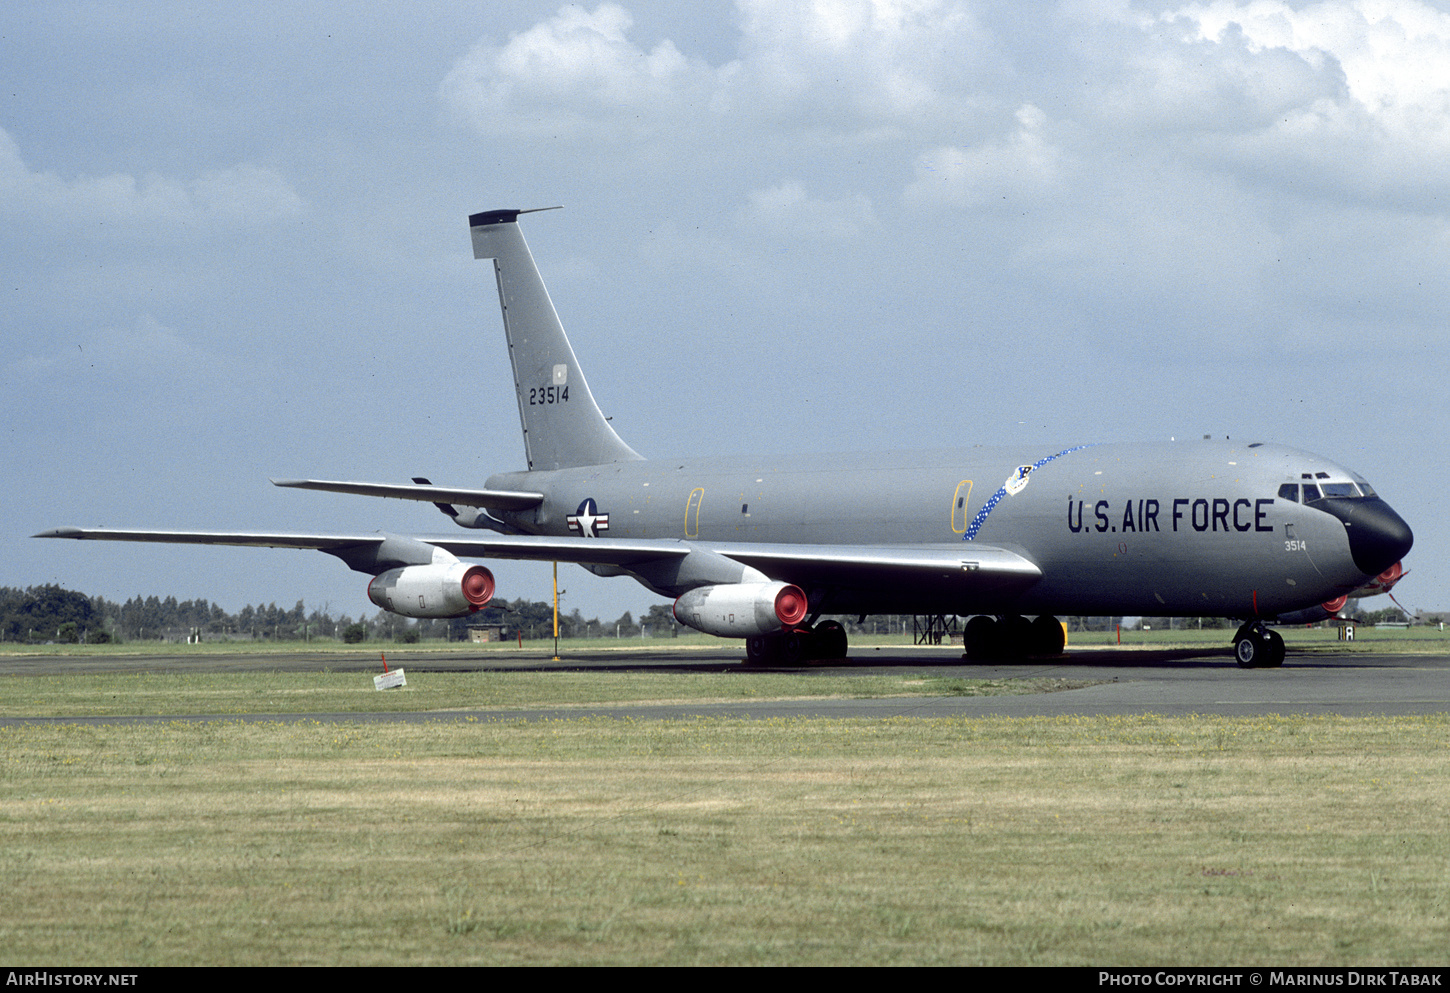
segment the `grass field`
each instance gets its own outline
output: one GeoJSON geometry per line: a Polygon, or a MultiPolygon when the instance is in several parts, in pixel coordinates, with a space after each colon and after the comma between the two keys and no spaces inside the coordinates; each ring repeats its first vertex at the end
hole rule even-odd
{"type": "Polygon", "coordinates": [[[1087,685],[1086,681],[1061,678],[977,680],[903,674],[884,676],[843,676],[750,672],[678,673],[556,671],[552,672],[414,673],[405,688],[378,693],[365,673],[190,673],[183,670],[140,673],[107,673],[0,679],[0,717],[257,714],[372,713],[477,710],[731,702],[813,698],[866,698],[1022,694],[1054,691],[1087,685]]]}
{"type": "Polygon", "coordinates": [[[602,720],[364,726],[168,722],[148,727],[29,726],[0,728],[0,949],[25,964],[1100,964],[1445,965],[1450,934],[1450,717],[1418,718],[826,720],[629,722],[602,720]]]}
{"type": "MultiPolygon", "coordinates": [[[[311,721],[0,726],[0,945],[9,960],[39,965],[538,964],[1446,965],[1450,951],[1450,715],[1394,718],[1281,717],[619,721],[595,718],[549,721],[432,720],[421,724],[327,724],[311,721]]],[[[185,672],[0,678],[0,710],[7,714],[289,712],[530,706],[829,695],[883,696],[1005,692],[1010,686],[963,679],[751,673],[430,672],[404,692],[375,693],[362,673],[202,674],[185,672]]]]}

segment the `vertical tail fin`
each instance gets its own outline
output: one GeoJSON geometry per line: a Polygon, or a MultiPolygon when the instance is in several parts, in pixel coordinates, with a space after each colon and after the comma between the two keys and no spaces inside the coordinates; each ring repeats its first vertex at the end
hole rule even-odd
{"type": "Polygon", "coordinates": [[[493,259],[516,390],[529,470],[546,470],[642,459],[613,431],[595,402],[517,222],[521,210],[496,210],[469,216],[475,259],[493,259]]]}

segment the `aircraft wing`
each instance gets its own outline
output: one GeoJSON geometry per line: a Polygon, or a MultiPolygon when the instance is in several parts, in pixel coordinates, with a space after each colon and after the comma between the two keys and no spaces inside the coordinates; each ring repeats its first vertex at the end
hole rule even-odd
{"type": "Polygon", "coordinates": [[[582,541],[577,538],[500,535],[490,539],[443,536],[397,536],[382,532],[346,535],[329,534],[151,530],[61,527],[42,532],[32,537],[119,541],[307,549],[314,549],[336,555],[360,571],[372,571],[396,563],[410,564],[428,559],[409,558],[403,548],[429,546],[467,557],[558,561],[625,566],[635,563],[688,555],[690,547],[684,543],[665,540],[582,541]],[[374,556],[362,555],[360,566],[353,561],[368,550],[378,550],[381,554],[374,556]]]}
{"type": "MultiPolygon", "coordinates": [[[[826,590],[832,612],[855,612],[867,604],[879,611],[883,604],[935,602],[943,613],[989,598],[1008,597],[1034,584],[1043,574],[1036,564],[1012,550],[982,543],[890,546],[852,546],[684,541],[680,539],[616,539],[519,535],[398,537],[380,532],[345,535],[285,533],[164,531],[56,528],[34,537],[310,549],[335,555],[358,571],[376,571],[394,564],[428,561],[415,553],[427,545],[464,558],[561,561],[593,566],[611,566],[643,576],[671,569],[693,555],[727,559],[755,569],[773,579],[793,583],[807,591],[826,590]]],[[[895,612],[922,612],[919,607],[895,612]]]]}
{"type": "Polygon", "coordinates": [[[705,561],[692,573],[690,563],[697,559],[728,560],[757,570],[770,579],[794,584],[806,592],[812,605],[827,613],[968,613],[1007,603],[1044,575],[1034,562],[1012,550],[979,542],[929,545],[866,546],[688,541],[680,539],[590,539],[500,535],[487,538],[432,538],[424,539],[460,557],[551,560],[617,567],[645,581],[659,592],[702,583],[740,581],[714,572],[705,561]],[[694,575],[694,581],[680,582],[683,575],[694,575]]]}
{"type": "Polygon", "coordinates": [[[80,540],[96,540],[219,545],[327,550],[382,541],[384,536],[378,533],[355,535],[325,535],[290,533],[156,531],[123,529],[62,527],[48,530],[32,536],[38,538],[64,538],[80,540]]]}
{"type": "Polygon", "coordinates": [[[275,486],[379,497],[404,499],[507,511],[528,509],[541,503],[545,496],[538,492],[455,488],[420,484],[393,484],[347,481],[317,480],[285,480],[270,480],[275,486]]]}
{"type": "Polygon", "coordinates": [[[969,545],[957,542],[939,545],[865,546],[802,544],[709,543],[711,550],[757,569],[774,578],[782,578],[807,588],[812,585],[888,584],[894,581],[916,582],[926,579],[968,583],[982,588],[1008,586],[1024,588],[1042,577],[1042,571],[1026,557],[1007,549],[980,543],[969,545]]]}
{"type": "Polygon", "coordinates": [[[855,546],[724,543],[711,546],[716,552],[759,570],[771,578],[795,584],[810,596],[812,605],[827,613],[959,614],[994,611],[1037,582],[1044,573],[1029,558],[1009,549],[978,542],[967,545],[955,542],[937,545],[855,546]]]}
{"type": "MultiPolygon", "coordinates": [[[[845,579],[878,579],[884,575],[974,575],[1028,585],[1042,576],[1039,567],[1015,552],[982,543],[914,546],[838,546],[809,544],[719,543],[663,539],[596,539],[524,535],[492,535],[488,537],[418,536],[414,539],[462,557],[554,561],[627,566],[641,561],[682,557],[698,550],[714,552],[765,572],[798,583],[827,582],[845,579]]],[[[154,530],[61,527],[42,532],[32,537],[326,550],[380,542],[392,536],[382,532],[346,535],[294,533],[154,530]]]]}

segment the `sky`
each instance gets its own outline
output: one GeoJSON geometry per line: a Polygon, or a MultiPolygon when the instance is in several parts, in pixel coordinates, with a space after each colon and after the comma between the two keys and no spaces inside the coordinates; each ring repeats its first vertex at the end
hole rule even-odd
{"type": "MultiPolygon", "coordinates": [[[[278,489],[268,479],[305,477],[481,486],[489,473],[523,468],[523,450],[490,264],[471,259],[466,216],[485,209],[565,206],[523,219],[525,233],[596,397],[623,438],[645,457],[1021,444],[1026,452],[1093,442],[1221,436],[1294,445],[1361,472],[1416,532],[1397,597],[1408,609],[1450,610],[1450,518],[1442,505],[1450,431],[1446,320],[1450,269],[1450,11],[1422,0],[1005,3],[892,0],[585,3],[70,3],[48,0],[0,8],[0,408],[4,414],[0,586],[58,585],[114,600],[153,595],[372,614],[364,578],[318,552],[39,541],[29,536],[54,526],[421,533],[456,531],[431,505],[278,489]]],[[[633,583],[560,566],[564,608],[607,620],[663,601],[633,583]]],[[[549,598],[549,566],[496,561],[500,597],[549,598]]]]}

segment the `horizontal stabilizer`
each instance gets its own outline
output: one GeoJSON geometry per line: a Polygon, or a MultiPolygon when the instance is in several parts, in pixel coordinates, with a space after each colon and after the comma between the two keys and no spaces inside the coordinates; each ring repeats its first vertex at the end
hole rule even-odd
{"type": "Polygon", "coordinates": [[[524,510],[539,505],[544,499],[543,493],[534,492],[451,488],[433,485],[372,483],[366,482],[315,480],[271,480],[275,486],[388,498],[404,499],[435,503],[444,503],[506,511],[524,510]]]}

